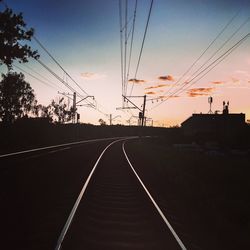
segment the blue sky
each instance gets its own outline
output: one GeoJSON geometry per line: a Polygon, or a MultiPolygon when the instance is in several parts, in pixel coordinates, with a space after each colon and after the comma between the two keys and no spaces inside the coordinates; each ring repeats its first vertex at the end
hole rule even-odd
{"type": "MultiPolygon", "coordinates": [[[[127,112],[122,113],[115,109],[121,105],[120,41],[119,36],[119,23],[118,0],[86,0],[56,1],[26,0],[22,1],[6,0],[7,5],[17,12],[23,12],[24,18],[29,27],[35,27],[36,36],[71,75],[89,94],[94,95],[105,113],[111,113],[115,115],[122,115],[120,122],[124,123],[132,115],[127,112]],[[92,73],[91,77],[83,77],[87,73],[92,73]]],[[[144,84],[136,85],[134,89],[134,94],[142,95],[146,93],[146,88],[159,84],[158,76],[170,75],[177,79],[194,61],[235,14],[240,11],[237,17],[207,54],[203,61],[230,36],[235,29],[250,16],[250,1],[217,1],[209,0],[203,1],[193,0],[189,1],[179,0],[175,1],[155,0],[137,78],[146,80],[144,84]]],[[[250,107],[247,97],[250,93],[248,84],[250,72],[250,38],[246,42],[210,73],[194,86],[198,88],[213,88],[212,94],[217,102],[216,110],[220,108],[223,99],[229,99],[233,101],[232,112],[245,112],[250,119],[250,107]],[[234,86],[236,82],[232,80],[233,77],[238,80],[238,89],[234,86]],[[220,81],[224,84],[210,84],[220,81]]],[[[189,99],[186,92],[179,98],[174,98],[164,103],[151,111],[152,103],[148,103],[148,115],[160,124],[172,125],[178,124],[194,112],[206,112],[207,106],[207,98],[205,94],[189,99]]],[[[131,69],[131,79],[133,76],[138,57],[150,2],[150,0],[138,0],[138,7],[135,31],[135,38],[131,69]]],[[[46,104],[58,96],[56,88],[50,89],[27,76],[27,78],[35,90],[39,102],[46,104]]],[[[94,110],[87,108],[79,108],[82,117],[81,121],[96,123],[99,118],[107,119],[94,110]]],[[[32,46],[38,49],[42,60],[62,77],[65,77],[62,72],[33,41],[32,46]]],[[[232,45],[250,31],[250,21],[235,35],[228,45],[232,45]]],[[[28,65],[50,79],[57,86],[61,85],[35,62],[31,61],[28,65]]],[[[129,6],[129,12],[128,16],[132,16],[132,12],[135,0],[128,0],[129,6]]],[[[62,85],[58,90],[65,89],[62,85]]],[[[155,93],[153,97],[161,94],[155,93]]],[[[168,85],[174,82],[167,82],[168,85]]]]}

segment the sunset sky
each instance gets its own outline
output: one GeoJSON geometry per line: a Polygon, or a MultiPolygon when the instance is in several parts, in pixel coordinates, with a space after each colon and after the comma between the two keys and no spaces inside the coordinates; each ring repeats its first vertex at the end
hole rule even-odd
{"type": "MultiPolygon", "coordinates": [[[[250,1],[238,0],[178,0],[174,1],[160,0],[155,0],[153,6],[141,60],[132,94],[141,96],[146,94],[149,100],[160,96],[164,101],[166,96],[173,95],[162,104],[160,99],[146,102],[147,117],[154,119],[154,126],[170,126],[179,124],[193,113],[205,113],[209,112],[208,97],[212,95],[214,102],[211,110],[222,110],[222,104],[224,100],[230,102],[229,110],[233,113],[246,113],[246,119],[250,119],[250,36],[224,60],[201,79],[190,86],[184,82],[189,81],[202,64],[208,60],[217,50],[222,48],[211,60],[208,64],[212,62],[250,32],[250,1]],[[224,31],[188,73],[178,82],[178,80],[205,50],[224,28],[224,31]],[[181,86],[183,91],[176,92],[181,86]],[[230,38],[223,48],[225,41],[230,38]]],[[[100,111],[87,107],[78,107],[78,111],[81,115],[81,122],[98,124],[100,118],[108,122],[108,118],[103,113],[121,116],[114,123],[127,124],[127,120],[133,115],[138,116],[138,110],[129,110],[120,111],[115,109],[122,106],[120,32],[118,0],[62,0],[58,1],[40,0],[6,0],[5,3],[16,12],[22,12],[28,28],[33,26],[37,38],[64,68],[89,95],[93,95],[97,101],[97,106],[100,111]]],[[[52,86],[49,86],[25,74],[27,80],[33,88],[39,103],[47,105],[54,99],[59,98],[58,91],[70,92],[67,88],[35,61],[31,60],[28,64],[14,64],[52,86]]],[[[151,0],[138,0],[130,74],[129,79],[133,79],[138,59],[150,5],[151,0]]],[[[31,46],[39,51],[41,61],[43,62],[73,87],[82,92],[48,56],[35,41],[31,41],[31,46]]],[[[131,26],[135,0],[128,0],[128,30],[131,26]]],[[[132,99],[139,107],[142,103],[142,98],[132,99]]],[[[128,92],[129,94],[133,82],[128,82],[128,92]]],[[[0,66],[0,72],[5,73],[7,68],[0,66]]],[[[4,5],[0,3],[0,11],[4,9],[4,5]]],[[[126,0],[122,0],[124,10],[126,0]]],[[[136,117],[130,121],[136,123],[136,117]]]]}

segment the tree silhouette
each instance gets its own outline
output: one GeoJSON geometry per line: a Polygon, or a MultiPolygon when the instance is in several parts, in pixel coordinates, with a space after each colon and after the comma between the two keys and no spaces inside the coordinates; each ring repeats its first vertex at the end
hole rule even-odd
{"type": "Polygon", "coordinates": [[[7,8],[2,12],[0,12],[0,65],[5,64],[10,71],[12,68],[12,64],[14,60],[18,60],[20,62],[28,62],[28,57],[32,57],[37,59],[39,56],[37,52],[32,50],[31,47],[26,44],[23,44],[23,41],[30,41],[34,33],[34,31],[32,28],[28,30],[25,28],[26,24],[23,19],[22,13],[15,14],[11,9],[7,8]]]}
{"type": "Polygon", "coordinates": [[[103,126],[107,124],[106,123],[104,120],[100,118],[98,121],[102,127],[103,126]]]}
{"type": "Polygon", "coordinates": [[[45,106],[41,104],[38,104],[36,99],[35,104],[32,109],[32,112],[35,117],[46,118],[47,118],[49,122],[52,122],[53,120],[53,111],[51,105],[45,106]]]}
{"type": "Polygon", "coordinates": [[[64,101],[64,99],[62,96],[57,103],[55,100],[52,100],[52,103],[50,105],[50,111],[51,109],[53,113],[57,118],[57,122],[59,123],[61,123],[70,122],[68,121],[72,120],[74,112],[73,111],[73,107],[71,107],[68,111],[67,106],[67,105],[64,101]]]}
{"type": "Polygon", "coordinates": [[[24,80],[24,76],[21,72],[20,74],[14,72],[10,72],[7,74],[2,74],[2,81],[0,81],[0,119],[5,123],[10,123],[14,122],[17,118],[21,118],[29,113],[34,105],[35,101],[35,97],[34,92],[29,83],[24,80]]]}
{"type": "Polygon", "coordinates": [[[35,98],[33,90],[30,85],[24,79],[24,75],[12,72],[12,65],[15,60],[19,61],[21,63],[27,62],[30,57],[37,59],[39,56],[37,52],[31,49],[25,42],[30,41],[34,33],[34,29],[26,29],[26,25],[23,19],[22,13],[16,14],[10,9],[6,7],[4,11],[0,12],[0,65],[6,64],[8,70],[8,74],[2,74],[2,78],[0,84],[0,119],[5,123],[12,123],[17,119],[29,114],[35,104],[35,98]]]}

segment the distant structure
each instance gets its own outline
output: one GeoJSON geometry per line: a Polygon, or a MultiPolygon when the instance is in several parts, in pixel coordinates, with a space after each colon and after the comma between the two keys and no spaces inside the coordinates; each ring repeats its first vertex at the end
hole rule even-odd
{"type": "MultiPolygon", "coordinates": [[[[223,101],[223,110],[221,115],[217,110],[213,115],[210,105],[210,110],[208,114],[194,114],[182,123],[181,126],[184,134],[189,135],[205,134],[222,135],[227,136],[234,135],[241,132],[246,126],[245,119],[245,114],[242,113],[238,114],[232,113],[231,115],[229,112],[229,102],[223,101]]],[[[211,102],[212,104],[212,99],[211,102]]]]}
{"type": "Polygon", "coordinates": [[[210,97],[208,97],[208,101],[209,105],[210,109],[209,107],[209,112],[207,113],[212,114],[213,113],[212,110],[212,105],[213,99],[210,95],[210,97]]]}
{"type": "Polygon", "coordinates": [[[228,100],[227,105],[225,101],[223,101],[223,114],[229,114],[229,102],[228,100]]]}

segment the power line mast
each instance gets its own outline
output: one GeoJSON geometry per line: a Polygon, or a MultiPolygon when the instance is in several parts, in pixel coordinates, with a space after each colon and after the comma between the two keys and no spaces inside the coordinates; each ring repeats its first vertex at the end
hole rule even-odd
{"type": "MultiPolygon", "coordinates": [[[[73,101],[72,110],[72,122],[73,124],[78,123],[80,119],[80,115],[76,112],[77,110],[77,106],[87,106],[85,105],[80,105],[78,104],[85,100],[89,98],[95,99],[94,96],[86,96],[78,101],[77,100],[76,92],[73,92],[73,94],[63,92],[59,92],[57,93],[63,95],[67,97],[73,101]]],[[[93,104],[92,107],[94,106],[93,104]]]]}
{"type": "Polygon", "coordinates": [[[112,125],[112,121],[113,121],[117,118],[122,116],[118,115],[114,117],[112,117],[112,114],[109,114],[109,119],[110,125],[112,125]]]}
{"type": "Polygon", "coordinates": [[[213,114],[212,110],[211,106],[212,108],[213,98],[211,97],[212,96],[208,97],[208,101],[210,108],[208,114],[213,114]]]}
{"type": "Polygon", "coordinates": [[[145,117],[146,103],[147,99],[146,95],[142,96],[124,96],[123,94],[123,107],[119,108],[117,108],[117,110],[126,109],[138,109],[139,111],[139,125],[143,127],[145,123],[145,117]],[[139,107],[133,102],[128,98],[143,98],[142,110],[140,107],[139,107]],[[125,106],[124,103],[126,103],[126,102],[131,104],[133,106],[125,106]]]}
{"type": "Polygon", "coordinates": [[[76,106],[76,92],[74,92],[73,95],[73,112],[72,123],[76,123],[76,109],[77,111],[76,106]]]}
{"type": "Polygon", "coordinates": [[[145,119],[145,114],[146,100],[146,96],[145,94],[143,98],[144,98],[143,106],[142,117],[142,128],[146,122],[145,119]]]}

